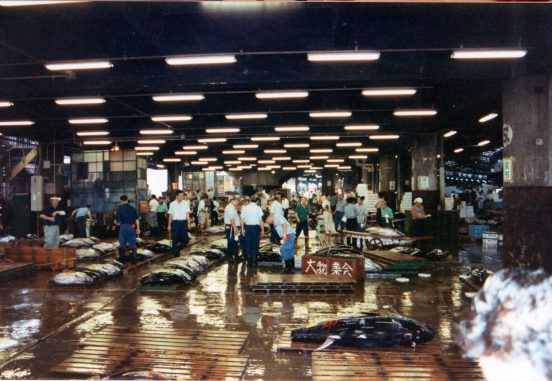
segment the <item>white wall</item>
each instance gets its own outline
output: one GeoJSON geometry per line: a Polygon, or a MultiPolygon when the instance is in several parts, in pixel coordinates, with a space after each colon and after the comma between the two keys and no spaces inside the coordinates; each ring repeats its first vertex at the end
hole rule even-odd
{"type": "Polygon", "coordinates": [[[151,194],[154,194],[159,197],[162,193],[167,191],[168,187],[168,173],[166,169],[153,169],[147,168],[147,183],[149,187],[151,194]]]}

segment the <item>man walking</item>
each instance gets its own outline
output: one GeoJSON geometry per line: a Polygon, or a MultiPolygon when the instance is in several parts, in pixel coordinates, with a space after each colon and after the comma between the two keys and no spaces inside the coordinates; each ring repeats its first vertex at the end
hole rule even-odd
{"type": "Polygon", "coordinates": [[[258,257],[260,239],[264,236],[263,221],[262,219],[263,215],[262,209],[254,201],[249,203],[249,198],[245,197],[245,202],[246,202],[241,211],[242,223],[242,233],[245,237],[245,244],[247,256],[247,264],[253,267],[257,267],[257,255],[258,257]]]}
{"type": "Polygon", "coordinates": [[[170,204],[168,212],[168,231],[172,241],[173,258],[180,257],[180,249],[188,244],[189,240],[188,233],[188,224],[190,220],[190,204],[188,200],[185,200],[185,193],[181,190],[176,190],[176,199],[170,204]]]}
{"type": "Polygon", "coordinates": [[[130,205],[127,195],[122,195],[120,198],[120,205],[117,210],[116,215],[116,220],[119,225],[119,259],[121,262],[126,261],[126,257],[125,253],[127,244],[131,250],[131,260],[134,264],[136,260],[136,239],[140,232],[140,218],[135,208],[130,205]]]}
{"type": "Polygon", "coordinates": [[[59,240],[61,220],[61,216],[65,215],[65,212],[59,208],[59,201],[62,200],[58,197],[53,196],[49,198],[50,205],[43,210],[42,214],[39,215],[40,219],[44,221],[44,226],[45,248],[55,248],[59,247],[59,240]]]}
{"type": "Polygon", "coordinates": [[[309,228],[308,224],[309,220],[309,208],[307,204],[307,198],[303,196],[301,199],[300,204],[297,205],[295,211],[296,220],[297,220],[295,233],[296,239],[295,244],[297,247],[297,241],[302,231],[305,238],[305,249],[309,250],[309,228]]]}
{"type": "Polygon", "coordinates": [[[228,259],[230,263],[234,263],[237,255],[238,247],[239,234],[240,218],[238,214],[237,207],[239,203],[239,196],[233,197],[225,208],[224,217],[225,230],[227,242],[227,253],[228,259]]]}

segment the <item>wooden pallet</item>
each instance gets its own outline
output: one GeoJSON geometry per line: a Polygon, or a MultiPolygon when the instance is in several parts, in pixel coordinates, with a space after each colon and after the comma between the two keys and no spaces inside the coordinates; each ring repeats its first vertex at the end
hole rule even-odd
{"type": "Polygon", "coordinates": [[[80,343],[86,346],[92,345],[107,348],[133,348],[137,349],[170,350],[190,352],[229,354],[236,354],[240,352],[244,346],[248,336],[248,332],[236,331],[202,330],[174,329],[144,329],[132,327],[116,327],[114,326],[105,328],[93,335],[82,340],[80,343]]]}
{"type": "Polygon", "coordinates": [[[312,381],[321,381],[360,380],[364,381],[407,380],[453,380],[457,381],[468,380],[484,380],[481,370],[476,362],[463,359],[458,355],[406,353],[367,350],[361,353],[316,352],[312,354],[312,381]]]}
{"type": "Polygon", "coordinates": [[[34,264],[22,263],[14,263],[10,261],[0,261],[0,281],[4,281],[24,276],[29,274],[36,270],[34,264]]]}
{"type": "Polygon", "coordinates": [[[273,292],[318,293],[341,292],[350,292],[355,290],[356,286],[356,281],[349,278],[329,277],[299,274],[264,274],[260,275],[256,275],[252,280],[250,284],[251,288],[254,292],[260,292],[269,293],[273,292]]]}
{"type": "Polygon", "coordinates": [[[235,354],[195,353],[191,352],[159,349],[137,349],[130,347],[107,347],[87,345],[74,352],[71,356],[55,367],[51,371],[58,374],[88,376],[99,376],[104,377],[117,372],[122,372],[131,370],[142,369],[159,373],[167,377],[174,377],[180,380],[243,380],[249,357],[235,354]]]}

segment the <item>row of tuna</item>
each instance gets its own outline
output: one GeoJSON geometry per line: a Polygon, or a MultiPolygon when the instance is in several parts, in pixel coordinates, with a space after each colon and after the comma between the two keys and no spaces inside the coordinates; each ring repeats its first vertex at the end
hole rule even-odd
{"type": "Polygon", "coordinates": [[[68,271],[60,273],[53,277],[51,281],[57,285],[90,285],[98,281],[119,275],[125,267],[123,264],[117,261],[113,261],[109,263],[91,264],[80,267],[72,271],[68,271]]]}

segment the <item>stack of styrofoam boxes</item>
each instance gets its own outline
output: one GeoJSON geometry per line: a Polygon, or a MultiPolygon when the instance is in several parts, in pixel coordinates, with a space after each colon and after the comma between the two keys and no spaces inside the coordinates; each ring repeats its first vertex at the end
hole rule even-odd
{"type": "Polygon", "coordinates": [[[405,192],[401,201],[400,207],[400,211],[403,212],[404,212],[407,210],[411,210],[412,206],[412,192],[405,192]]]}
{"type": "Polygon", "coordinates": [[[485,247],[494,247],[498,245],[499,235],[498,233],[491,231],[487,231],[482,233],[483,245],[485,247]]]}

